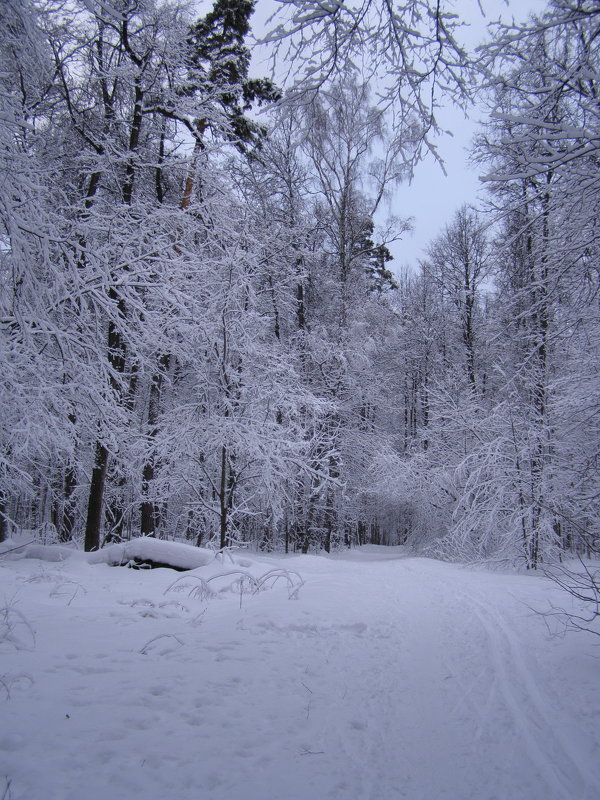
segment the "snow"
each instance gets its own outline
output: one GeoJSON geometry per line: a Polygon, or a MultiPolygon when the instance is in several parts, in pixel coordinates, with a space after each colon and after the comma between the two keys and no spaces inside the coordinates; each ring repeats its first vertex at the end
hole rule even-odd
{"type": "Polygon", "coordinates": [[[71,557],[73,551],[68,548],[55,545],[31,544],[23,550],[24,557],[54,562],[59,562],[63,561],[67,558],[71,557]]]}
{"type": "Polygon", "coordinates": [[[553,635],[556,622],[533,611],[567,604],[561,591],[543,576],[492,573],[409,556],[400,548],[368,547],[335,556],[267,556],[245,553],[213,560],[188,573],[113,568],[74,551],[54,562],[44,550],[6,553],[0,561],[0,767],[0,796],[12,800],[223,800],[393,800],[594,800],[600,795],[600,689],[597,638],[586,634],[553,635]]]}
{"type": "Polygon", "coordinates": [[[91,563],[105,563],[111,565],[124,565],[133,560],[150,561],[171,565],[177,568],[190,570],[207,565],[215,559],[215,552],[207,549],[198,548],[181,543],[164,541],[149,537],[139,537],[125,543],[110,545],[92,554],[89,558],[91,563]]]}

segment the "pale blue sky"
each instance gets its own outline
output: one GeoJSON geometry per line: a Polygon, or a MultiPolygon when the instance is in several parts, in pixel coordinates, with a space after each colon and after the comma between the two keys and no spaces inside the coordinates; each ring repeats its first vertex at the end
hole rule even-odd
{"type": "MultiPolygon", "coordinates": [[[[482,187],[479,177],[481,167],[469,164],[468,150],[479,120],[485,115],[483,109],[472,108],[468,120],[460,109],[450,107],[439,110],[438,121],[441,127],[453,134],[438,137],[434,142],[445,164],[446,175],[432,157],[428,156],[417,168],[412,182],[398,187],[391,197],[389,208],[381,210],[381,222],[389,214],[402,218],[413,217],[413,232],[404,234],[402,240],[389,246],[394,256],[393,269],[400,270],[405,264],[414,267],[431,241],[453,217],[455,211],[464,203],[476,203],[482,187]]],[[[462,37],[468,47],[474,47],[485,38],[487,22],[501,18],[505,21],[524,19],[530,12],[540,12],[548,5],[547,0],[454,0],[454,10],[468,25],[463,28],[462,37]]],[[[253,21],[253,33],[260,38],[266,21],[277,5],[273,0],[258,0],[253,21]]],[[[255,62],[261,75],[269,68],[267,64],[260,65],[260,58],[255,62]]],[[[211,5],[204,0],[202,7],[211,5]]]]}
{"type": "MultiPolygon", "coordinates": [[[[477,122],[484,117],[484,109],[472,108],[468,120],[459,109],[449,107],[439,112],[439,122],[442,127],[451,131],[453,135],[439,137],[436,141],[439,152],[445,163],[446,176],[431,156],[418,166],[412,184],[400,186],[394,194],[391,211],[398,216],[414,217],[414,230],[391,248],[394,255],[393,267],[398,270],[404,265],[415,266],[430,242],[451,220],[455,212],[463,203],[476,204],[478,196],[484,194],[479,176],[482,170],[480,165],[470,164],[468,152],[471,140],[477,128],[477,122]]],[[[500,17],[507,22],[512,18],[522,21],[530,12],[541,12],[548,5],[546,0],[510,0],[509,4],[501,0],[481,0],[481,6],[487,17],[482,17],[477,0],[456,0],[455,7],[470,23],[470,30],[465,31],[465,42],[473,47],[485,37],[486,22],[500,17]]]]}

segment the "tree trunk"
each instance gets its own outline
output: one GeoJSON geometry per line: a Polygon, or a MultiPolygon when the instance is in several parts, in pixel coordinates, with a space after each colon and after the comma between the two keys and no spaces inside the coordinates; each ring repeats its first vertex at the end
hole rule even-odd
{"type": "Polygon", "coordinates": [[[95,464],[92,474],[87,514],[84,547],[86,553],[99,549],[102,518],[103,501],[108,463],[108,451],[105,446],[98,442],[96,445],[95,464]]]}
{"type": "Polygon", "coordinates": [[[227,448],[223,445],[221,451],[221,471],[219,491],[219,512],[220,534],[220,549],[225,548],[228,543],[227,539],[228,527],[228,515],[229,505],[227,501],[227,448]]]}
{"type": "MultiPolygon", "coordinates": [[[[141,504],[140,512],[141,520],[141,534],[147,536],[155,536],[159,518],[159,510],[156,503],[148,499],[148,495],[151,490],[151,484],[155,475],[155,459],[149,455],[143,467],[142,480],[142,495],[146,498],[141,504]]],[[[150,394],[148,404],[148,434],[149,444],[154,441],[158,432],[158,424],[163,378],[163,372],[159,371],[153,376],[150,388],[150,394]]],[[[170,356],[163,354],[159,361],[160,370],[167,370],[170,356]]]]}
{"type": "Polygon", "coordinates": [[[64,543],[71,541],[73,537],[73,532],[75,520],[74,494],[76,486],[76,476],[74,466],[68,466],[65,472],[64,485],[64,494],[61,518],[59,522],[59,540],[64,543]]]}
{"type": "Polygon", "coordinates": [[[5,541],[8,537],[8,526],[6,494],[3,490],[0,489],[0,543],[5,541]]]}

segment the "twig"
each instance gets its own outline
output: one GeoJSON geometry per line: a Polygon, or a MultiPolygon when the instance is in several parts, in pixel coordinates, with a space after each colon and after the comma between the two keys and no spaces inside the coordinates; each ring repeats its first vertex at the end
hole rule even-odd
{"type": "Polygon", "coordinates": [[[6,785],[5,788],[4,792],[2,796],[2,800],[10,800],[10,799],[12,795],[11,790],[11,786],[12,780],[9,778],[5,776],[6,785]]]}
{"type": "Polygon", "coordinates": [[[160,639],[165,638],[171,638],[175,639],[179,646],[183,646],[183,642],[176,636],[172,634],[161,634],[154,637],[145,644],[138,653],[146,655],[148,651],[149,646],[160,639]]]}
{"type": "Polygon", "coordinates": [[[35,539],[34,539],[24,544],[20,545],[19,545],[13,548],[11,548],[0,553],[0,557],[2,557],[9,553],[19,550],[35,542],[35,539]]]}

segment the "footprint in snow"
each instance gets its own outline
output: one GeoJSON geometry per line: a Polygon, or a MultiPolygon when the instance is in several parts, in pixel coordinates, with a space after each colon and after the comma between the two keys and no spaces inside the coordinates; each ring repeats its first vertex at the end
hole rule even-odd
{"type": "Polygon", "coordinates": [[[201,727],[204,723],[204,719],[201,715],[187,712],[182,714],[182,717],[187,724],[193,727],[201,727]]]}
{"type": "Polygon", "coordinates": [[[145,718],[140,718],[132,719],[132,718],[124,720],[124,724],[130,729],[135,730],[148,730],[156,726],[158,722],[157,718],[149,717],[145,718]]]}

